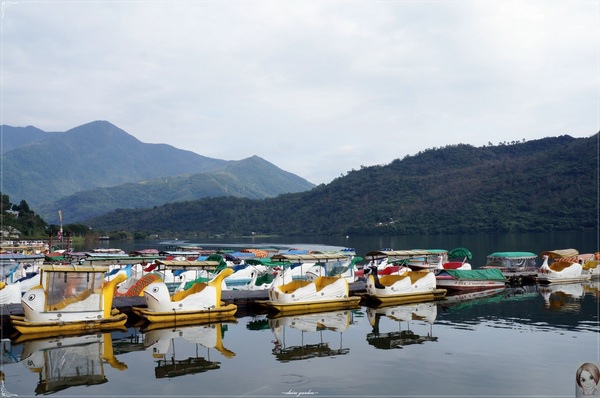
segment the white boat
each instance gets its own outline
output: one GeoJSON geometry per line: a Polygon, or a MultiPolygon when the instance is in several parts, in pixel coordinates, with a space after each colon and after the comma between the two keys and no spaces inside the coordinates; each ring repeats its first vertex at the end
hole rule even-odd
{"type": "MultiPolygon", "coordinates": [[[[202,321],[213,321],[233,316],[238,308],[235,304],[226,304],[221,301],[223,279],[235,272],[230,268],[225,267],[210,282],[197,282],[188,289],[171,294],[167,285],[162,281],[150,283],[144,290],[144,296],[147,308],[135,307],[131,309],[138,315],[152,322],[159,322],[196,323],[202,321]]],[[[219,261],[186,261],[185,262],[165,263],[173,267],[179,266],[187,268],[214,268],[219,267],[219,261]]]]}
{"type": "Polygon", "coordinates": [[[454,269],[438,269],[435,276],[438,287],[446,289],[450,291],[469,291],[504,288],[507,282],[507,280],[499,269],[491,268],[489,269],[462,270],[454,269]]]}
{"type": "Polygon", "coordinates": [[[3,282],[0,282],[0,304],[9,304],[20,303],[22,295],[20,283],[7,284],[3,282]]]}
{"type": "Polygon", "coordinates": [[[397,265],[402,264],[416,271],[432,271],[439,266],[439,262],[446,263],[448,260],[448,251],[439,249],[397,250],[385,249],[383,250],[373,251],[366,254],[365,258],[369,261],[369,265],[377,263],[385,264],[385,262],[397,265]]]}
{"type": "Polygon", "coordinates": [[[320,276],[339,276],[345,279],[350,283],[356,282],[356,277],[355,273],[357,270],[356,263],[363,259],[354,255],[346,255],[346,258],[340,261],[330,261],[322,263],[318,263],[306,270],[306,276],[308,280],[314,280],[320,276]]]}
{"type": "Polygon", "coordinates": [[[24,316],[10,315],[11,323],[22,334],[37,333],[57,333],[80,332],[84,330],[92,330],[118,328],[123,326],[127,319],[126,315],[112,309],[113,295],[117,284],[125,281],[125,276],[121,275],[104,285],[104,275],[107,270],[107,266],[67,265],[45,265],[40,268],[41,284],[29,290],[21,299],[24,316]]]}
{"type": "MultiPolygon", "coordinates": [[[[306,280],[297,280],[281,285],[274,285],[268,290],[269,300],[257,300],[256,303],[275,311],[286,313],[303,313],[324,311],[357,307],[361,297],[350,296],[349,282],[339,275],[333,277],[321,276],[312,281],[306,280]]],[[[299,262],[317,262],[338,261],[346,257],[341,254],[280,254],[272,257],[272,261],[299,262]]],[[[283,273],[289,271],[283,268],[283,273]]]]}
{"type": "Polygon", "coordinates": [[[542,253],[543,263],[537,272],[537,279],[539,283],[558,283],[581,282],[589,281],[591,278],[591,274],[584,274],[582,265],[579,261],[579,254],[577,250],[573,249],[563,249],[559,250],[547,251],[542,253]],[[552,262],[549,264],[551,258],[552,262]]]}
{"type": "Polygon", "coordinates": [[[441,299],[446,295],[446,289],[437,289],[435,275],[429,271],[411,271],[401,275],[394,274],[381,276],[377,275],[376,268],[374,267],[364,271],[367,276],[366,289],[366,294],[368,301],[377,305],[412,303],[436,300],[441,299]]]}

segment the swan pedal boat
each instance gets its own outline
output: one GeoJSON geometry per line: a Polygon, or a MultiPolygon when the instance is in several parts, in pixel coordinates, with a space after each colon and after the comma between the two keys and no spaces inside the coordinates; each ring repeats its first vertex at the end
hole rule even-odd
{"type": "Polygon", "coordinates": [[[158,322],[165,323],[172,322],[180,324],[184,322],[191,324],[200,321],[216,321],[234,316],[238,307],[234,304],[227,304],[221,301],[223,280],[234,272],[231,268],[224,268],[214,278],[207,283],[201,282],[196,283],[188,289],[170,295],[168,287],[163,281],[150,283],[144,290],[144,297],[148,308],[133,307],[132,311],[137,315],[151,322],[158,322]]]}
{"type": "Polygon", "coordinates": [[[583,273],[583,267],[579,260],[579,252],[575,249],[563,249],[559,250],[547,251],[542,253],[543,263],[537,272],[537,282],[545,284],[558,282],[559,283],[582,282],[589,281],[592,276],[588,273],[583,273]],[[553,259],[553,261],[549,266],[549,259],[553,259]]]}
{"type": "Polygon", "coordinates": [[[355,308],[359,308],[360,296],[349,296],[349,284],[345,279],[338,276],[334,277],[323,277],[317,277],[314,281],[302,280],[297,280],[281,285],[273,286],[268,290],[269,300],[255,300],[257,304],[285,315],[302,314],[306,313],[355,308]]]}
{"type": "Polygon", "coordinates": [[[117,285],[126,279],[126,275],[120,275],[104,285],[103,277],[109,268],[105,266],[73,265],[45,265],[40,267],[40,278],[41,284],[30,289],[21,299],[24,316],[11,315],[10,320],[14,328],[22,334],[43,334],[52,335],[70,334],[74,332],[108,330],[123,328],[127,320],[127,316],[112,307],[114,292],[117,285]]]}
{"type": "Polygon", "coordinates": [[[447,289],[437,289],[435,275],[429,271],[410,271],[401,275],[385,275],[380,277],[377,273],[377,267],[372,267],[365,270],[367,276],[366,291],[365,295],[368,301],[376,305],[386,305],[416,303],[443,299],[447,293],[447,289]]]}

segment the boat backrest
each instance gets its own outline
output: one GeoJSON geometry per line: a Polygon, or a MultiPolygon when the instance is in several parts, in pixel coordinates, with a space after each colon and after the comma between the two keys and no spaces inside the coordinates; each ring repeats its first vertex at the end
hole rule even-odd
{"type": "Polygon", "coordinates": [[[573,262],[563,261],[555,261],[550,265],[550,269],[556,272],[559,272],[569,267],[573,264],[573,262]]]}

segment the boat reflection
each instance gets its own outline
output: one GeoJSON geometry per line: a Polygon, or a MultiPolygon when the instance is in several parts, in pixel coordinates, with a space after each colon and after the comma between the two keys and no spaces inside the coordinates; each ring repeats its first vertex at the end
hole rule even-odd
{"type": "Polygon", "coordinates": [[[343,347],[342,333],[353,323],[352,310],[343,310],[339,311],[310,314],[277,317],[268,319],[268,323],[275,337],[275,345],[272,351],[277,360],[281,362],[287,362],[297,360],[301,360],[318,357],[328,357],[348,354],[351,349],[343,347]],[[339,332],[339,342],[335,348],[330,347],[330,342],[324,341],[326,331],[339,332]],[[292,335],[292,338],[299,338],[300,345],[287,345],[288,334],[292,335]],[[304,339],[313,341],[318,340],[317,342],[307,343],[304,339]]]}
{"type": "MultiPolygon", "coordinates": [[[[220,368],[220,362],[211,360],[211,349],[215,349],[223,356],[227,358],[235,357],[235,353],[229,350],[223,346],[223,336],[229,325],[222,323],[212,323],[192,326],[175,326],[158,328],[153,324],[147,329],[141,331],[144,335],[144,348],[151,353],[156,362],[155,373],[155,378],[169,378],[189,374],[200,373],[220,368]],[[178,351],[188,355],[192,351],[194,355],[181,359],[177,359],[176,344],[180,346],[178,351]],[[199,354],[202,349],[203,355],[199,354]]],[[[236,323],[235,317],[229,322],[236,323]]]]}
{"type": "Polygon", "coordinates": [[[35,390],[35,394],[51,394],[75,386],[103,384],[108,381],[104,372],[104,364],[106,363],[118,370],[126,370],[128,366],[117,360],[113,353],[112,339],[110,333],[63,337],[57,337],[27,341],[24,343],[20,362],[31,371],[39,374],[39,380],[35,390]]]}
{"type": "Polygon", "coordinates": [[[402,348],[407,345],[418,344],[422,344],[428,341],[437,341],[438,338],[432,335],[432,327],[437,315],[437,304],[432,302],[419,303],[375,308],[367,308],[367,316],[372,327],[372,332],[367,334],[367,340],[369,344],[379,349],[391,349],[402,348]],[[380,330],[383,317],[393,321],[397,324],[397,330],[389,332],[383,333],[380,330]],[[403,330],[403,323],[407,327],[403,330]]]}
{"type": "Polygon", "coordinates": [[[538,288],[540,295],[544,298],[545,308],[552,311],[573,312],[578,313],[581,309],[581,304],[580,299],[584,298],[585,292],[584,287],[582,283],[572,283],[558,284],[554,283],[549,285],[540,285],[538,288]]]}

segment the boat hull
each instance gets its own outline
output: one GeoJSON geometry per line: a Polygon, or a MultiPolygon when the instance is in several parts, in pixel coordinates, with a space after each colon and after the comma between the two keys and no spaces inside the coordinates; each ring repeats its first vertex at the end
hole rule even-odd
{"type": "Polygon", "coordinates": [[[368,302],[377,306],[384,305],[405,304],[441,300],[445,297],[447,290],[445,289],[435,289],[418,292],[411,292],[387,295],[377,294],[370,294],[364,295],[368,302]]]}
{"type": "Polygon", "coordinates": [[[575,276],[558,276],[550,274],[546,274],[538,273],[537,278],[537,282],[541,284],[562,283],[570,283],[585,282],[590,281],[591,277],[589,274],[583,274],[575,276]]]}
{"type": "Polygon", "coordinates": [[[436,282],[437,287],[445,289],[451,291],[472,291],[492,289],[505,288],[505,281],[476,280],[467,280],[445,279],[437,279],[436,282]]]}
{"type": "Polygon", "coordinates": [[[355,308],[359,308],[361,297],[357,296],[350,296],[350,297],[327,300],[311,301],[299,302],[281,303],[269,300],[257,300],[255,303],[269,309],[277,312],[281,315],[288,315],[301,314],[334,310],[338,310],[355,308]]]}
{"type": "Polygon", "coordinates": [[[135,314],[146,319],[151,322],[164,323],[176,323],[179,325],[183,325],[184,323],[191,324],[198,322],[202,322],[217,321],[233,317],[237,310],[237,306],[234,304],[227,304],[220,307],[207,310],[185,311],[173,311],[163,312],[151,311],[146,308],[137,307],[133,307],[132,310],[135,314]]]}
{"type": "Polygon", "coordinates": [[[15,329],[22,334],[34,334],[57,335],[76,334],[91,331],[111,330],[123,328],[127,320],[126,314],[122,313],[117,313],[107,318],[91,320],[62,322],[58,321],[38,322],[26,321],[24,316],[11,315],[10,318],[12,324],[15,329]]]}

